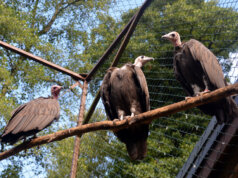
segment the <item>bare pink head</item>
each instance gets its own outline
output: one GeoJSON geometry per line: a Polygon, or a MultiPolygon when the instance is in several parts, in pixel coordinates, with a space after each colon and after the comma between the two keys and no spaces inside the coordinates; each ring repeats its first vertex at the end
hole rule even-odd
{"type": "Polygon", "coordinates": [[[61,91],[62,87],[63,86],[53,85],[51,88],[51,95],[52,95],[54,99],[58,99],[60,91],[61,91]]]}
{"type": "Polygon", "coordinates": [[[142,67],[148,62],[152,60],[154,60],[154,58],[153,57],[149,57],[145,56],[141,55],[143,56],[138,56],[135,60],[134,65],[141,68],[142,67]]]}
{"type": "Polygon", "coordinates": [[[162,38],[166,39],[172,42],[172,44],[176,47],[177,46],[181,46],[182,43],[181,42],[179,33],[175,31],[174,31],[172,32],[171,32],[167,34],[162,36],[162,38]]]}

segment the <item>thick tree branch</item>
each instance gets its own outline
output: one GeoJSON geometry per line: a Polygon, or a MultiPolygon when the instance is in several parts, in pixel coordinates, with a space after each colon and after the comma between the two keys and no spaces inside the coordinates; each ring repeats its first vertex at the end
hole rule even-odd
{"type": "Polygon", "coordinates": [[[120,121],[105,121],[97,122],[76,127],[56,132],[52,134],[47,135],[36,138],[30,141],[25,142],[11,149],[4,152],[0,153],[0,160],[2,160],[18,153],[23,150],[24,150],[40,145],[52,142],[61,140],[71,136],[80,135],[89,132],[100,130],[112,130],[114,131],[120,129],[129,127],[129,126],[141,123],[150,123],[151,121],[160,117],[169,115],[207,103],[212,102],[231,95],[238,94],[238,83],[231,85],[206,94],[202,96],[194,97],[190,99],[159,108],[137,115],[134,117],[130,117],[124,120],[120,121]]]}
{"type": "Polygon", "coordinates": [[[47,33],[51,28],[56,19],[61,12],[66,9],[70,6],[76,3],[77,2],[81,1],[80,0],[76,0],[72,2],[67,4],[66,6],[62,7],[65,3],[64,4],[62,0],[57,6],[56,5],[55,11],[50,20],[43,28],[40,32],[39,30],[39,35],[42,35],[47,33]]]}
{"type": "Polygon", "coordinates": [[[31,24],[31,28],[34,28],[35,23],[36,19],[36,12],[38,7],[39,1],[40,0],[36,0],[36,1],[33,8],[32,12],[32,16],[31,21],[32,19],[31,24]]]}

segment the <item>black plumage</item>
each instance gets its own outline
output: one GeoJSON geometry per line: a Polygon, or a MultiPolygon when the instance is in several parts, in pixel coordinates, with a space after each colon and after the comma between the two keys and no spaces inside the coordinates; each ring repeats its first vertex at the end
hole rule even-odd
{"type": "Polygon", "coordinates": [[[34,135],[38,132],[47,127],[55,120],[58,120],[60,116],[60,108],[57,98],[58,100],[59,93],[62,87],[60,86],[55,85],[51,87],[51,92],[52,96],[48,97],[41,97],[33,100],[27,103],[21,105],[12,112],[12,116],[4,130],[2,135],[1,135],[0,139],[2,143],[8,143],[13,144],[17,142],[17,141],[25,138],[28,136],[34,135]]]}
{"type": "MultiPolygon", "coordinates": [[[[197,96],[205,93],[211,91],[227,86],[222,69],[215,55],[207,48],[203,44],[196,40],[192,39],[186,42],[181,43],[180,36],[177,32],[171,32],[161,37],[171,41],[175,47],[173,63],[174,73],[176,78],[180,82],[186,93],[190,96],[197,96]]],[[[205,113],[211,115],[215,115],[217,119],[218,123],[222,123],[232,119],[238,116],[238,109],[232,97],[227,97],[216,102],[214,102],[200,106],[198,107],[205,113]]]]}
{"type": "MultiPolygon", "coordinates": [[[[149,98],[149,94],[146,80],[143,72],[141,68],[145,63],[153,59],[149,57],[144,56],[140,56],[136,59],[134,64],[126,64],[120,68],[113,67],[109,68],[103,80],[101,91],[101,98],[103,102],[107,115],[110,120],[113,120],[117,118],[121,120],[126,116],[133,116],[150,110],[149,98]]],[[[126,129],[122,129],[118,131],[114,132],[118,139],[126,144],[127,150],[129,155],[132,160],[142,159],[146,156],[147,150],[147,140],[149,129],[149,124],[139,124],[141,125],[132,126],[126,129]]]]}

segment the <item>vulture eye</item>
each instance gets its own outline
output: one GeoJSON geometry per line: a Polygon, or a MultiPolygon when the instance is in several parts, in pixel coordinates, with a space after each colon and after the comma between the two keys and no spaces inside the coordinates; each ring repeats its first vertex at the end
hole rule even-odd
{"type": "Polygon", "coordinates": [[[142,60],[144,57],[145,56],[141,56],[142,60]]]}
{"type": "Polygon", "coordinates": [[[175,36],[174,32],[173,34],[171,34],[172,37],[176,37],[175,36]]]}

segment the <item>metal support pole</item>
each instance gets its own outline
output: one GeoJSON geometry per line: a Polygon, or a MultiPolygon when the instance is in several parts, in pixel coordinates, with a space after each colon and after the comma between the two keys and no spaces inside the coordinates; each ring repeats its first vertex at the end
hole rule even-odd
{"type": "MultiPolygon", "coordinates": [[[[79,155],[80,141],[80,137],[78,134],[75,138],[74,144],[74,148],[72,162],[70,177],[70,178],[74,178],[76,177],[77,169],[77,164],[79,155]]],[[[81,126],[82,125],[85,109],[86,100],[87,94],[88,85],[87,81],[84,81],[83,86],[81,99],[79,115],[78,119],[77,126],[81,126]]]]}
{"type": "Polygon", "coordinates": [[[112,52],[117,45],[123,37],[124,37],[128,30],[135,17],[135,15],[133,15],[133,16],[128,23],[117,37],[112,43],[103,55],[98,61],[97,63],[91,71],[86,78],[87,81],[89,81],[99,68],[106,60],[108,57],[112,52]]]}
{"type": "Polygon", "coordinates": [[[2,41],[0,41],[0,46],[1,46],[6,49],[10,50],[16,53],[26,57],[39,63],[51,68],[68,75],[72,77],[73,79],[78,80],[84,80],[84,77],[83,77],[79,74],[67,69],[53,63],[41,58],[34,55],[30,53],[18,48],[11,45],[2,41]]]}
{"type": "Polygon", "coordinates": [[[150,4],[152,0],[146,0],[139,10],[136,14],[136,15],[123,41],[117,53],[111,66],[113,67],[117,66],[119,60],[126,47],[129,42],[130,38],[135,30],[135,29],[137,25],[139,20],[143,14],[145,10],[150,4]]]}

